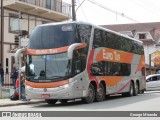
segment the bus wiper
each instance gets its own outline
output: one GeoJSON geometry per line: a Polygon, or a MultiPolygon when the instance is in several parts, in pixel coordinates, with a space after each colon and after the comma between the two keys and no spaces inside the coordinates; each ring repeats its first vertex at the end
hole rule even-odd
{"type": "Polygon", "coordinates": [[[52,77],[47,77],[50,78],[63,78],[67,76],[50,76],[52,77]]]}
{"type": "Polygon", "coordinates": [[[34,76],[27,76],[26,79],[29,80],[34,78],[34,76]]]}
{"type": "Polygon", "coordinates": [[[63,76],[50,76],[55,78],[60,77],[65,77],[63,76]]]}

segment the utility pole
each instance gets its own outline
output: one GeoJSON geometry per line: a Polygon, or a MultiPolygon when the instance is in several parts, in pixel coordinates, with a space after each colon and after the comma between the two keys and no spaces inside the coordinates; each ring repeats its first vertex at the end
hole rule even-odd
{"type": "Polygon", "coordinates": [[[72,20],[75,21],[76,21],[76,17],[75,6],[75,0],[72,0],[72,20]]]}
{"type": "MultiPolygon", "coordinates": [[[[19,77],[19,101],[21,98],[21,78],[20,80],[21,76],[21,53],[19,56],[19,62],[18,60],[19,68],[19,75],[18,73],[19,77]]],[[[21,24],[22,14],[20,10],[18,16],[19,17],[18,21],[19,19],[19,49],[21,49],[21,35],[22,37],[21,32],[21,24]]]]}
{"type": "Polygon", "coordinates": [[[0,62],[2,65],[3,67],[3,49],[4,45],[3,47],[4,37],[4,20],[3,15],[4,17],[3,4],[3,0],[1,0],[1,19],[0,17],[1,21],[0,19],[1,23],[0,26],[1,24],[1,29],[0,27],[1,31],[0,36],[1,34],[0,39],[1,39],[0,42],[0,62]]]}

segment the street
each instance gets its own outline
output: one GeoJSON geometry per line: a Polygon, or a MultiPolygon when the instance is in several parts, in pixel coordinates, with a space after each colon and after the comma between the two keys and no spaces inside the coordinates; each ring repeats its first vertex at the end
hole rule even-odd
{"type": "Polygon", "coordinates": [[[56,105],[49,105],[46,103],[42,103],[26,105],[22,105],[6,107],[2,107],[1,106],[0,111],[38,111],[160,111],[160,91],[149,91],[142,94],[137,95],[139,96],[127,97],[123,97],[120,95],[112,96],[106,99],[105,101],[101,102],[95,102],[91,104],[85,104],[83,103],[79,100],[73,101],[69,101],[69,103],[65,105],[66,104],[61,104],[57,102],[56,105]]]}

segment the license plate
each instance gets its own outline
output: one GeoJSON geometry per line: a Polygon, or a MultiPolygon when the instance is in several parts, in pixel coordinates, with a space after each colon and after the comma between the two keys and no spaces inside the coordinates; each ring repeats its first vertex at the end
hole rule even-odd
{"type": "Polygon", "coordinates": [[[42,94],[41,97],[44,98],[50,98],[50,94],[42,94]]]}

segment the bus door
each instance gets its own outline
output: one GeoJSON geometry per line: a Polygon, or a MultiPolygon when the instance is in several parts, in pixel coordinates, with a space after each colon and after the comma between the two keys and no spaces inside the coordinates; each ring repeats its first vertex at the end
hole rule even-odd
{"type": "Polygon", "coordinates": [[[86,79],[85,74],[83,71],[85,70],[86,64],[86,53],[84,51],[84,47],[83,49],[75,50],[73,53],[73,73],[76,77],[78,86],[79,89],[83,89],[85,84],[85,77],[86,79]]]}

